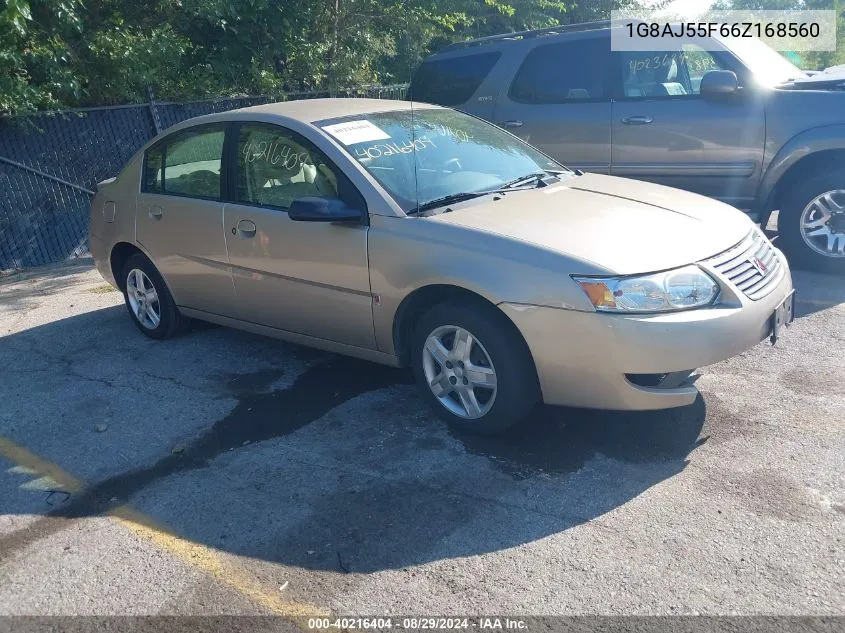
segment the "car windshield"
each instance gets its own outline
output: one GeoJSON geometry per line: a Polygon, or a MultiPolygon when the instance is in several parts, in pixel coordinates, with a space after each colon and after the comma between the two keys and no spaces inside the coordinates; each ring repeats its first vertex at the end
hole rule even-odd
{"type": "Polygon", "coordinates": [[[315,124],[334,137],[390,194],[404,211],[410,213],[439,201],[467,197],[471,194],[495,190],[529,175],[564,172],[566,168],[517,138],[486,122],[449,109],[416,109],[366,114],[320,121],[315,124]]]}
{"type": "Polygon", "coordinates": [[[749,68],[760,83],[767,86],[774,86],[797,78],[804,77],[806,73],[793,64],[782,55],[757,38],[729,38],[721,40],[724,45],[749,68]]]}

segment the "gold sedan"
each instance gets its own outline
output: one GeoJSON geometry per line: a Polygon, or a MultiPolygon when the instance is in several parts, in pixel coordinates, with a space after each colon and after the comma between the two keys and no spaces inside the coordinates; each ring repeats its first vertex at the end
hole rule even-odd
{"type": "Polygon", "coordinates": [[[376,100],[328,99],[273,104],[196,118],[169,129],[139,151],[116,178],[101,183],[91,205],[90,248],[102,276],[123,291],[130,316],[144,335],[161,340],[182,331],[189,319],[201,319],[395,366],[412,366],[424,397],[450,422],[473,433],[496,433],[523,419],[537,402],[628,411],[689,405],[697,393],[690,377],[695,368],[729,358],[770,337],[774,342],[792,318],[792,282],[786,259],[744,214],[724,204],[686,192],[635,181],[571,171],[509,133],[476,118],[435,106],[376,100]]]}

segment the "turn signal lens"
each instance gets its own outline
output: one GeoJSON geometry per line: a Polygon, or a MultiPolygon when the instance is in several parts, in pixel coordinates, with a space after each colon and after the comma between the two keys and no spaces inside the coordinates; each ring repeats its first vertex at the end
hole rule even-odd
{"type": "Polygon", "coordinates": [[[616,308],[616,303],[614,299],[613,294],[609,287],[603,281],[597,281],[593,282],[584,280],[578,282],[595,307],[616,308]]]}
{"type": "Polygon", "coordinates": [[[596,309],[600,311],[638,313],[675,311],[704,306],[713,303],[719,293],[719,287],[715,280],[697,266],[688,266],[679,269],[648,275],[597,279],[573,277],[585,293],[596,309]]]}

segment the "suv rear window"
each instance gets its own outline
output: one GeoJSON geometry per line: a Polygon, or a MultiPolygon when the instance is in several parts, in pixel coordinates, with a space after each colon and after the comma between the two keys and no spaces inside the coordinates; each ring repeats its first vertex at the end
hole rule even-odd
{"type": "Polygon", "coordinates": [[[414,100],[446,106],[458,105],[466,102],[478,88],[500,57],[500,52],[488,52],[444,59],[427,61],[423,63],[415,74],[411,83],[410,92],[414,100]]]}
{"type": "Polygon", "coordinates": [[[606,79],[610,53],[610,37],[599,37],[544,45],[534,48],[525,58],[511,85],[509,96],[515,101],[527,103],[561,103],[604,99],[606,79]]]}

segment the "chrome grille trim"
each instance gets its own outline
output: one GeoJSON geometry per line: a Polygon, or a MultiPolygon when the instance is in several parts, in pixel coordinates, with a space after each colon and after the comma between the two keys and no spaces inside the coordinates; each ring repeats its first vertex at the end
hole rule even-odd
{"type": "Polygon", "coordinates": [[[759,229],[755,228],[737,245],[703,262],[729,281],[752,300],[758,300],[768,295],[784,277],[784,267],[775,248],[759,229]],[[756,257],[766,268],[765,273],[761,273],[750,261],[756,257]]]}

